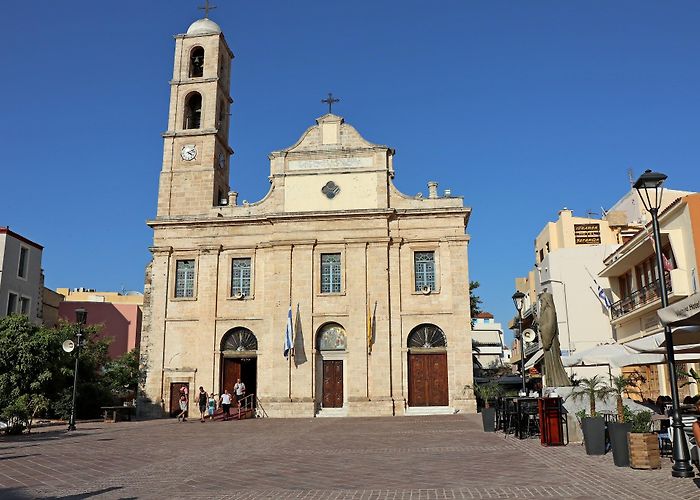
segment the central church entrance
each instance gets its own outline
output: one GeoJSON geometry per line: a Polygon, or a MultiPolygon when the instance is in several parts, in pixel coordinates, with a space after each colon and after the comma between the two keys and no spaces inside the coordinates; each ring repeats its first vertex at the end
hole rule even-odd
{"type": "Polygon", "coordinates": [[[320,328],[317,335],[317,349],[318,353],[317,368],[319,374],[316,393],[322,409],[339,409],[345,406],[345,371],[344,366],[346,359],[346,334],[344,329],[341,325],[334,323],[328,323],[320,328]]]}
{"type": "Polygon", "coordinates": [[[257,376],[257,339],[251,331],[245,328],[239,327],[231,330],[224,335],[221,347],[222,355],[220,388],[221,394],[226,389],[233,395],[235,382],[240,378],[245,385],[247,395],[256,394],[257,376]]]}
{"type": "Polygon", "coordinates": [[[449,400],[446,343],[445,335],[439,327],[429,324],[422,324],[412,330],[408,338],[408,403],[410,407],[439,406],[448,406],[449,400]]]}

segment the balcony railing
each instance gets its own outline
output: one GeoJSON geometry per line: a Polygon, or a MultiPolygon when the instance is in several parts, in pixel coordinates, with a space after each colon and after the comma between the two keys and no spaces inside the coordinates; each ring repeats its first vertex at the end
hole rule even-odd
{"type": "MultiPolygon", "coordinates": [[[[633,292],[628,296],[612,304],[611,309],[612,319],[615,319],[631,312],[655,300],[660,298],[660,281],[658,279],[639,289],[633,292]]],[[[669,272],[664,273],[667,290],[670,294],[672,291],[672,284],[669,272]]]]}

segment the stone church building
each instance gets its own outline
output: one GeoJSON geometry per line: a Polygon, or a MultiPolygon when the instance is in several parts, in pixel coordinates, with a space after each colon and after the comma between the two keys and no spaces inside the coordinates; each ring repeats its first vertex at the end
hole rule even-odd
{"type": "Polygon", "coordinates": [[[190,387],[190,411],[197,413],[194,396],[200,385],[208,392],[223,393],[240,377],[270,417],[396,415],[476,410],[472,391],[464,387],[473,383],[466,226],[471,212],[459,196],[438,196],[436,183],[430,183],[428,196],[406,196],[394,188],[394,149],[367,141],[341,117],[330,113],[319,117],[292,146],[270,153],[269,193],[257,203],[240,202],[229,184],[231,149],[229,145],[230,67],[233,56],[218,25],[207,18],[194,22],[184,35],[177,35],[174,68],[156,218],[148,222],[153,231],[152,261],[147,268],[141,357],[147,374],[140,411],[147,415],[169,415],[176,409],[180,386],[190,387]],[[284,355],[286,332],[291,325],[294,350],[284,355]]]}

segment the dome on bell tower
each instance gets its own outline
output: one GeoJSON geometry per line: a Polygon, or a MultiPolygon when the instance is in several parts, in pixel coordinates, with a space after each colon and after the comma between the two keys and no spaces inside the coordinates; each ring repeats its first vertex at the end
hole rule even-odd
{"type": "Polygon", "coordinates": [[[203,18],[198,20],[191,24],[186,33],[188,35],[220,34],[222,31],[220,27],[213,21],[207,18],[203,18]]]}

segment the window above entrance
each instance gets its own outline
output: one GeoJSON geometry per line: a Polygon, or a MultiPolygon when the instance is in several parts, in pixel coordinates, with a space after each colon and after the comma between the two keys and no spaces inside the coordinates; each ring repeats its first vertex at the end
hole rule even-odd
{"type": "Polygon", "coordinates": [[[238,327],[228,331],[224,336],[222,340],[221,347],[221,351],[256,351],[258,347],[257,339],[251,331],[243,327],[238,327]]]}
{"type": "Polygon", "coordinates": [[[442,330],[437,326],[430,324],[421,324],[414,328],[408,336],[408,348],[442,348],[446,347],[446,339],[442,330]]]}

